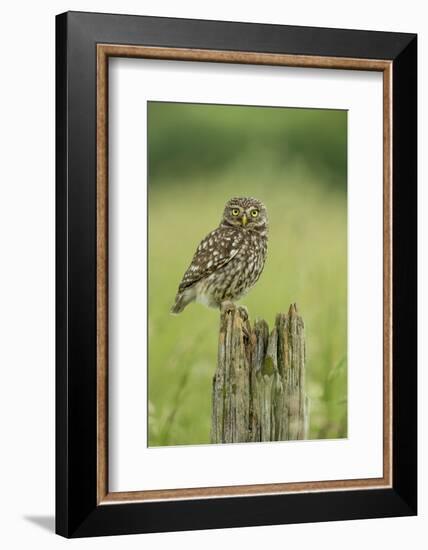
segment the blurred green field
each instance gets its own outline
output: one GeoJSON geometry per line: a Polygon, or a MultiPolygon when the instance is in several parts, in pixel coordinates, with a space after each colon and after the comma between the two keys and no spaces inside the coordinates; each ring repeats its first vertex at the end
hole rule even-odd
{"type": "Polygon", "coordinates": [[[262,317],[272,326],[277,311],[286,311],[291,302],[296,302],[305,321],[307,352],[307,389],[310,399],[310,439],[347,437],[347,208],[346,185],[346,112],[340,111],[210,106],[150,103],[148,108],[149,180],[149,446],[209,443],[211,386],[216,360],[219,312],[193,303],[178,317],[169,314],[179,282],[200,240],[219,223],[225,202],[232,196],[253,196],[263,201],[268,209],[270,227],[268,256],[264,271],[258,283],[241,302],[248,307],[251,318],[262,317]]]}

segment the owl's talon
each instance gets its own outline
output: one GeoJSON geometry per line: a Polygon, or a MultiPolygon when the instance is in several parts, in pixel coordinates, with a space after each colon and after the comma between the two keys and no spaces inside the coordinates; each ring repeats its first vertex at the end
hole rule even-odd
{"type": "Polygon", "coordinates": [[[229,300],[221,302],[220,307],[221,314],[222,313],[227,313],[232,312],[235,308],[235,304],[231,301],[227,301],[229,300]]]}

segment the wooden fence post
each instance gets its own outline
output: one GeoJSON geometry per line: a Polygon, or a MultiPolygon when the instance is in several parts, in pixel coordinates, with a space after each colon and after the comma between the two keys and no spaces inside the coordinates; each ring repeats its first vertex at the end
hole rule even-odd
{"type": "Polygon", "coordinates": [[[221,309],[217,367],[213,381],[211,443],[278,441],[305,439],[308,434],[308,399],[305,392],[305,353],[304,324],[295,304],[291,305],[287,314],[281,313],[277,315],[273,330],[269,333],[268,324],[263,320],[257,320],[252,328],[246,309],[227,301],[221,309]]]}

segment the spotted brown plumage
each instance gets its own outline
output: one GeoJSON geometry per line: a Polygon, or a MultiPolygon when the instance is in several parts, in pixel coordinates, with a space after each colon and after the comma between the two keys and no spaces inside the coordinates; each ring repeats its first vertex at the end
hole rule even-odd
{"type": "Polygon", "coordinates": [[[179,286],[174,305],[171,309],[171,313],[180,313],[191,301],[197,301],[211,307],[220,307],[222,302],[227,300],[231,301],[240,300],[257,281],[263,270],[267,251],[268,231],[268,224],[266,208],[258,199],[236,197],[229,200],[225,207],[220,225],[205,237],[199,245],[188,268],[185,273],[179,286]]]}

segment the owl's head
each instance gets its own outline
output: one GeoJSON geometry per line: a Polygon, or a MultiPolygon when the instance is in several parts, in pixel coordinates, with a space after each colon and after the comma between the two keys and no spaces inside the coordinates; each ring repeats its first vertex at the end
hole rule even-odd
{"type": "Polygon", "coordinates": [[[231,226],[260,231],[266,231],[268,222],[266,208],[262,202],[252,197],[234,197],[227,202],[224,211],[222,221],[222,225],[231,226]]]}

